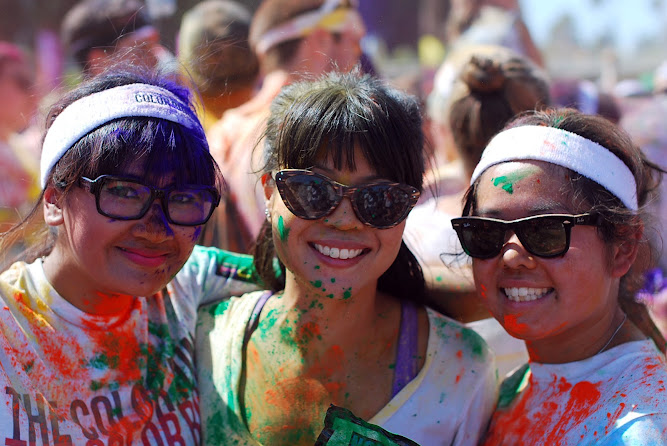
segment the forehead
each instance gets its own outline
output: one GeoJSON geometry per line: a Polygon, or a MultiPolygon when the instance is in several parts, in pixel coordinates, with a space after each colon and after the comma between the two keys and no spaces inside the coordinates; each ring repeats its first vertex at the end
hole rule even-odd
{"type": "Polygon", "coordinates": [[[538,161],[518,161],[502,163],[492,166],[483,173],[479,179],[476,196],[476,204],[477,214],[481,215],[517,218],[546,213],[571,213],[569,180],[566,169],[549,163],[538,161]]]}

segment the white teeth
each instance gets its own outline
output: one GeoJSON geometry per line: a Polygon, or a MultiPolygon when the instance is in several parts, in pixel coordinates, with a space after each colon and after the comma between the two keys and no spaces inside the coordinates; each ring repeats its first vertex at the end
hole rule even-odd
{"type": "Polygon", "coordinates": [[[323,246],[318,244],[314,244],[315,248],[321,253],[332,258],[337,259],[351,259],[358,256],[362,253],[362,249],[342,249],[334,247],[323,246]]]}
{"type": "Polygon", "coordinates": [[[550,288],[533,288],[522,287],[518,288],[504,288],[503,290],[507,297],[511,300],[517,302],[522,302],[531,301],[539,299],[549,293],[550,288]]]}

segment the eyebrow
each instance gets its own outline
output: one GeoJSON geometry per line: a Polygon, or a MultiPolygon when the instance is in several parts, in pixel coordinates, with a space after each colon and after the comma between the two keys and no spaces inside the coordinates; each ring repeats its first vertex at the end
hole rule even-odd
{"type": "MultiPolygon", "coordinates": [[[[323,171],[328,176],[340,171],[340,170],[327,167],[321,165],[315,164],[307,169],[311,170],[316,169],[323,171]]],[[[386,178],[382,177],[376,173],[372,175],[366,176],[361,179],[361,182],[370,182],[380,180],[384,180],[391,181],[386,178]]]]}

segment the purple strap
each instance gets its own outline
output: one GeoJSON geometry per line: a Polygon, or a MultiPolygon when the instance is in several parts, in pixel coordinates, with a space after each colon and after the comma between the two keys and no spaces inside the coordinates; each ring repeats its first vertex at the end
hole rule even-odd
{"type": "Polygon", "coordinates": [[[396,362],[392,387],[392,397],[396,395],[413,379],[417,376],[419,363],[418,352],[418,338],[417,307],[412,301],[401,300],[401,321],[397,349],[396,362]]]}
{"type": "Polygon", "coordinates": [[[259,321],[259,316],[264,306],[268,300],[273,294],[273,292],[266,290],[260,297],[256,303],[246,326],[246,331],[244,337],[244,349],[249,341],[252,334],[256,329],[258,325],[259,321]]]}

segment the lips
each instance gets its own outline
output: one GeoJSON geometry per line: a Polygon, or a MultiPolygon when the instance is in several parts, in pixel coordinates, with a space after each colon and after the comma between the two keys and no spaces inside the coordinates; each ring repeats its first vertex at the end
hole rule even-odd
{"type": "Polygon", "coordinates": [[[118,247],[121,252],[127,259],[136,264],[143,267],[159,267],[165,263],[169,254],[163,251],[151,250],[140,248],[126,248],[118,247]]]}

